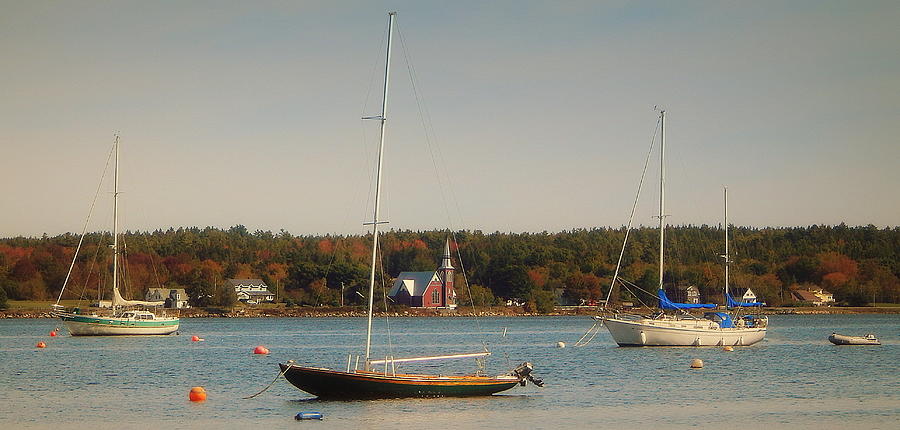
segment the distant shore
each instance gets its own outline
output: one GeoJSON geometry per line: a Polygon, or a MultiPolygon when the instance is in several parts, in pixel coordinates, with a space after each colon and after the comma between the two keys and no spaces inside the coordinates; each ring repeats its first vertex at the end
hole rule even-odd
{"type": "MultiPolygon", "coordinates": [[[[166,309],[166,313],[170,315],[176,313],[182,318],[289,318],[366,317],[366,312],[360,307],[264,307],[242,306],[229,309],[207,308],[191,308],[175,310],[166,309]]],[[[516,317],[539,316],[592,316],[597,314],[597,307],[559,307],[552,312],[544,314],[526,311],[523,307],[509,306],[462,308],[455,310],[414,308],[384,312],[376,312],[374,316],[407,317],[516,317]]],[[[760,313],[766,315],[811,315],[834,314],[900,314],[900,306],[895,307],[774,307],[762,309],[760,313]]],[[[21,318],[53,318],[49,311],[49,304],[47,310],[31,309],[14,309],[0,310],[0,319],[21,318]]],[[[82,312],[89,313],[97,312],[97,308],[87,308],[82,312]]]]}

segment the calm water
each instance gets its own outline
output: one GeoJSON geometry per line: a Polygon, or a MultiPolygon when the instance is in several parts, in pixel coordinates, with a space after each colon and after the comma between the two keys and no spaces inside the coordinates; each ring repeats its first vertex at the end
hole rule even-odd
{"type": "MultiPolygon", "coordinates": [[[[570,347],[591,323],[587,317],[486,318],[398,318],[389,320],[395,355],[479,351],[482,339],[495,351],[489,362],[489,373],[500,373],[525,360],[533,362],[546,387],[519,387],[491,398],[354,401],[316,401],[283,380],[250,401],[241,399],[264,388],[278,373],[277,362],[293,359],[299,363],[344,368],[348,354],[363,352],[365,319],[349,318],[305,319],[183,319],[180,336],[87,338],[46,336],[58,323],[54,320],[0,320],[0,428],[208,428],[287,427],[420,429],[425,428],[668,428],[740,426],[787,428],[900,428],[900,315],[829,315],[825,316],[771,316],[769,334],[762,343],[728,353],[716,348],[617,348],[605,330],[585,348],[570,347]],[[884,345],[877,347],[835,347],[825,339],[833,330],[848,334],[877,333],[884,345]],[[186,400],[189,388],[198,385],[206,387],[209,401],[197,405],[186,400]],[[323,422],[294,422],[293,417],[298,411],[318,411],[326,414],[323,422]],[[699,371],[687,369],[692,358],[702,358],[707,366],[699,371]],[[257,344],[271,349],[269,357],[250,354],[257,344]],[[41,339],[49,345],[44,350],[33,347],[41,339]],[[191,334],[207,339],[203,342],[190,342],[191,334]],[[554,347],[559,340],[570,345],[563,349],[554,347]]],[[[462,373],[475,369],[470,361],[444,362],[462,373]]],[[[378,347],[374,355],[387,355],[387,346],[378,347]]],[[[378,320],[378,330],[385,332],[385,320],[378,320]]],[[[438,370],[409,366],[402,370],[438,370]]],[[[387,345],[387,335],[375,340],[387,345]]]]}

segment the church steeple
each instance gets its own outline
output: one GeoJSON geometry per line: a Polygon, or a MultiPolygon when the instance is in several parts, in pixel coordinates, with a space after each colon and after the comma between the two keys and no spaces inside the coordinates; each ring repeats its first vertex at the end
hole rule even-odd
{"type": "Polygon", "coordinates": [[[444,253],[443,254],[441,266],[440,265],[439,270],[449,269],[452,270],[454,269],[451,262],[451,256],[449,242],[449,236],[445,243],[444,253]]]}

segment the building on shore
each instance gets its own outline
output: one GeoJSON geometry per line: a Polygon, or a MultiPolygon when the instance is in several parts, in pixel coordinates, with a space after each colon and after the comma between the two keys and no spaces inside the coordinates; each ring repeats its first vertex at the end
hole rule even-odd
{"type": "Polygon", "coordinates": [[[743,303],[758,303],[758,298],[754,292],[749,288],[738,288],[734,287],[730,288],[729,292],[735,301],[743,303]]]}
{"type": "Polygon", "coordinates": [[[699,289],[695,285],[682,286],[669,286],[664,289],[667,297],[672,301],[678,303],[697,304],[701,303],[700,298],[701,298],[699,289]]]}
{"type": "Polygon", "coordinates": [[[176,309],[189,308],[189,297],[184,288],[149,288],[145,296],[145,301],[152,302],[164,302],[164,308],[176,309]]]}
{"type": "Polygon", "coordinates": [[[793,299],[799,302],[807,302],[815,306],[829,306],[835,302],[833,294],[819,287],[814,287],[807,289],[792,289],[791,294],[793,299]]]}
{"type": "Polygon", "coordinates": [[[226,279],[226,286],[233,287],[239,301],[249,304],[257,304],[265,302],[274,302],[275,298],[275,294],[268,290],[268,286],[260,279],[226,279]]]}
{"type": "Polygon", "coordinates": [[[451,263],[451,256],[449,244],[449,239],[446,240],[440,267],[434,272],[402,272],[396,279],[388,295],[394,303],[407,305],[411,307],[434,308],[444,308],[453,309],[457,307],[456,294],[454,288],[454,268],[451,263]]]}

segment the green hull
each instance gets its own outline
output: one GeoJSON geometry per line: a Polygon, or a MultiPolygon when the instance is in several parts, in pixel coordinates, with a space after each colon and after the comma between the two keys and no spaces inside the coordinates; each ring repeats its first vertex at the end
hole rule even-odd
{"type": "Polygon", "coordinates": [[[457,397],[486,396],[512,388],[520,382],[515,377],[438,377],[422,375],[388,375],[366,372],[344,372],[327,369],[305,367],[287,364],[279,364],[287,380],[300,389],[321,398],[336,399],[359,399],[421,397],[457,397]]]}
{"type": "Polygon", "coordinates": [[[163,335],[170,334],[178,330],[180,322],[178,318],[170,318],[154,320],[136,320],[125,318],[94,316],[71,314],[62,314],[60,318],[73,336],[93,336],[124,335],[163,335]]]}

